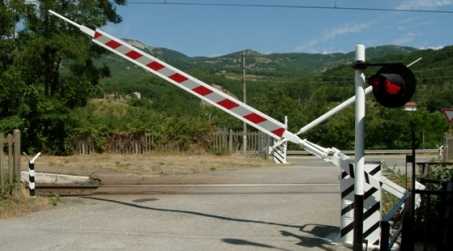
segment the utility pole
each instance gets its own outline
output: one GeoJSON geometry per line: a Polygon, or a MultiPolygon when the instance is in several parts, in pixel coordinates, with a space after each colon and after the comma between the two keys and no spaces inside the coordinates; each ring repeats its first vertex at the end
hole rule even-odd
{"type": "Polygon", "coordinates": [[[365,83],[364,68],[360,66],[365,63],[365,46],[359,43],[356,47],[356,52],[355,59],[356,63],[355,70],[355,92],[356,96],[355,109],[355,176],[354,183],[355,195],[354,200],[353,247],[353,251],[363,251],[363,221],[364,187],[364,167],[365,163],[364,148],[364,142],[365,104],[365,83]]]}
{"type": "MultiPolygon", "coordinates": [[[[245,78],[246,72],[246,68],[245,61],[246,51],[244,50],[241,55],[242,61],[242,78],[243,96],[243,102],[246,103],[246,82],[245,78]]],[[[247,125],[244,121],[243,126],[243,154],[246,155],[247,151],[247,125]]]]}

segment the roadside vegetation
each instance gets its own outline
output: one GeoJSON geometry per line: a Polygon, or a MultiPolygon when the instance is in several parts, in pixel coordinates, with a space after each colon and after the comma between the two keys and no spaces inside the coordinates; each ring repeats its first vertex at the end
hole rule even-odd
{"type": "MultiPolygon", "coordinates": [[[[74,139],[89,138],[96,142],[96,151],[103,152],[106,137],[115,134],[153,134],[157,145],[172,142],[183,150],[189,150],[195,145],[202,148],[211,140],[210,133],[221,128],[240,130],[242,123],[222,112],[201,102],[196,98],[191,96],[98,47],[77,30],[49,16],[47,10],[52,9],[83,24],[100,27],[108,23],[118,23],[122,20],[115,10],[124,4],[125,0],[97,1],[67,1],[45,0],[35,4],[25,1],[0,1],[0,131],[5,133],[17,128],[23,132],[23,151],[30,152],[43,151],[50,154],[65,155],[73,153],[74,139]],[[140,98],[134,97],[133,92],[139,92],[140,98]]],[[[353,73],[350,67],[353,57],[352,53],[318,54],[297,53],[263,54],[248,49],[247,61],[248,103],[280,121],[286,114],[289,118],[289,130],[294,131],[353,94],[353,73]]],[[[434,148],[442,144],[442,138],[448,126],[439,109],[453,104],[452,62],[453,46],[437,50],[424,50],[395,46],[382,46],[367,49],[367,58],[372,61],[408,63],[422,55],[423,61],[413,67],[418,79],[418,89],[415,99],[418,104],[418,112],[408,113],[398,109],[387,109],[376,104],[373,98],[367,99],[366,148],[409,148],[409,122],[415,121],[422,148],[434,148]]],[[[212,58],[192,57],[168,49],[143,46],[143,49],[187,71],[208,83],[216,85],[241,99],[239,52],[212,58]]],[[[353,110],[350,108],[303,136],[314,142],[343,149],[351,149],[353,145],[353,110]]]]}

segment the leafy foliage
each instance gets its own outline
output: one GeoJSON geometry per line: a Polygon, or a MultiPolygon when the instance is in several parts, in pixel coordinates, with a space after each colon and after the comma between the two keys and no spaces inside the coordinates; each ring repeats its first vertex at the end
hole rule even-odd
{"type": "Polygon", "coordinates": [[[115,10],[116,4],[124,4],[124,1],[66,1],[43,0],[39,1],[0,1],[0,19],[2,23],[0,38],[1,69],[0,74],[0,129],[9,130],[13,127],[23,129],[25,148],[37,148],[47,151],[61,153],[66,151],[65,141],[72,129],[66,124],[71,109],[85,105],[92,92],[101,77],[105,76],[105,70],[94,65],[92,58],[101,54],[100,50],[91,45],[88,39],[81,36],[72,28],[49,17],[47,9],[53,9],[80,22],[87,22],[99,26],[111,21],[115,23],[121,21],[115,10]]]}

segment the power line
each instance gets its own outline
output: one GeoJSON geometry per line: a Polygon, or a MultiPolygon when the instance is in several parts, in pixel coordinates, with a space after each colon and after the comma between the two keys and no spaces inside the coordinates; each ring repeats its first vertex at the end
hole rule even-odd
{"type": "Polygon", "coordinates": [[[313,5],[293,4],[276,4],[242,3],[211,3],[192,1],[169,1],[164,0],[160,1],[129,1],[128,4],[133,5],[156,5],[179,6],[187,6],[210,7],[231,7],[254,8],[276,8],[299,9],[314,9],[327,10],[350,11],[363,11],[386,12],[396,12],[417,13],[440,14],[453,14],[453,10],[442,10],[420,9],[385,8],[357,7],[344,7],[336,5],[332,6],[313,5]]]}
{"type": "Polygon", "coordinates": [[[421,74],[423,72],[440,71],[442,70],[443,71],[449,71],[453,70],[453,66],[442,66],[444,67],[439,67],[423,69],[422,67],[422,69],[418,69],[413,71],[414,73],[418,73],[421,74]]]}

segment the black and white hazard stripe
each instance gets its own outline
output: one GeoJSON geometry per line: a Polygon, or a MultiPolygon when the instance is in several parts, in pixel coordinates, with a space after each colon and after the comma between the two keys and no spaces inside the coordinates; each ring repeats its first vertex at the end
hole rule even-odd
{"type": "Polygon", "coordinates": [[[287,164],[287,142],[284,143],[274,149],[271,153],[273,161],[278,164],[287,164]]]}
{"type": "Polygon", "coordinates": [[[29,183],[28,181],[29,189],[29,193],[31,197],[35,196],[35,167],[34,163],[29,162],[29,183]]]}
{"type": "MultiPolygon", "coordinates": [[[[373,177],[377,181],[381,174],[381,167],[380,163],[373,162],[373,163],[365,163],[365,179],[364,210],[364,225],[363,223],[364,238],[369,244],[378,245],[380,236],[380,227],[381,215],[380,211],[381,205],[381,189],[372,185],[370,181],[373,177]]],[[[342,223],[340,234],[341,238],[352,239],[353,229],[354,221],[353,223],[354,200],[354,166],[350,164],[341,172],[341,187],[342,209],[341,211],[342,223]]]]}

